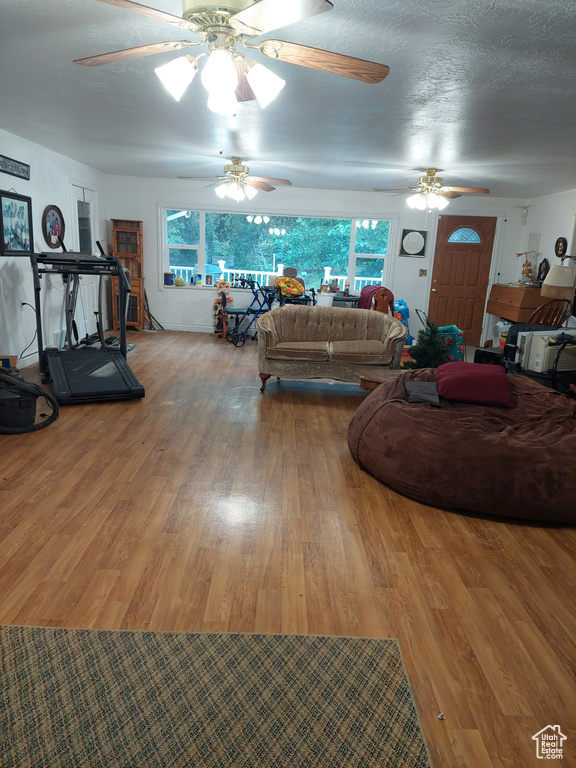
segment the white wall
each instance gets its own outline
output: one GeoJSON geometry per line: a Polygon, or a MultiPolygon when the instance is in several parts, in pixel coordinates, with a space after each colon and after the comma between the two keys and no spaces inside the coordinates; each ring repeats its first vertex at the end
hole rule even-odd
{"type": "MultiPolygon", "coordinates": [[[[134,177],[104,176],[95,170],[0,130],[0,153],[31,165],[30,182],[0,172],[0,189],[32,197],[35,250],[47,251],[41,232],[41,216],[46,205],[55,204],[62,210],[67,225],[66,244],[71,251],[78,245],[69,239],[68,225],[72,220],[71,182],[93,188],[97,193],[98,235],[106,250],[111,237],[109,218],[132,218],[144,221],[144,266],[147,293],[152,314],[168,329],[212,331],[212,307],[216,292],[209,288],[164,289],[162,274],[165,266],[160,263],[158,204],[215,211],[227,210],[204,182],[169,179],[145,179],[134,177]]],[[[233,206],[238,212],[337,217],[392,218],[393,225],[387,283],[397,298],[405,300],[411,310],[411,330],[414,335],[418,328],[414,309],[427,309],[436,232],[437,217],[407,208],[404,197],[370,192],[349,192],[282,187],[270,193],[260,193],[255,204],[233,206]],[[398,257],[400,232],[407,227],[429,230],[429,235],[425,258],[398,257]],[[428,271],[427,277],[418,277],[420,268],[428,271]]],[[[498,224],[491,278],[492,282],[517,280],[522,266],[515,253],[526,249],[530,234],[539,233],[542,253],[554,264],[553,246],[558,236],[567,236],[570,253],[574,248],[576,194],[574,190],[532,201],[465,196],[451,202],[445,213],[451,214],[496,216],[498,224]]],[[[31,267],[27,258],[3,257],[0,261],[0,353],[18,355],[32,341],[35,331],[34,312],[28,307],[20,308],[22,300],[34,305],[31,267]]],[[[50,344],[53,332],[63,328],[61,312],[63,294],[59,278],[51,277],[43,287],[45,342],[50,344]]],[[[246,294],[238,292],[235,299],[236,307],[246,302],[246,294]]],[[[491,337],[492,319],[486,318],[485,337],[491,337]]],[[[35,361],[33,353],[21,365],[35,361]]],[[[84,307],[89,320],[93,308],[84,307]]],[[[36,352],[35,342],[26,354],[36,352]]]]}
{"type": "MultiPolygon", "coordinates": [[[[66,228],[64,242],[69,250],[79,247],[72,237],[72,216],[71,183],[80,184],[97,190],[98,236],[106,231],[104,214],[98,203],[104,196],[103,182],[105,177],[98,172],[77,162],[8,133],[0,130],[0,154],[30,165],[30,181],[0,172],[0,190],[14,193],[32,198],[33,235],[35,252],[49,251],[42,234],[42,213],[47,205],[56,205],[62,212],[66,228]]],[[[0,354],[20,355],[33,340],[36,329],[35,314],[29,306],[21,307],[22,301],[34,306],[34,294],[32,272],[29,259],[25,257],[6,257],[0,257],[0,354]]],[[[42,280],[42,301],[45,344],[52,343],[52,335],[63,328],[62,308],[63,290],[61,278],[56,275],[42,280]]],[[[83,308],[86,315],[88,327],[79,327],[79,334],[94,330],[95,324],[93,313],[94,308],[85,302],[83,308]]],[[[26,353],[27,357],[21,363],[21,367],[34,362],[37,345],[35,340],[26,353]]],[[[86,278],[83,287],[87,288],[94,278],[86,278]]]]}
{"type": "MultiPolygon", "coordinates": [[[[281,187],[270,193],[260,193],[252,203],[234,204],[234,211],[245,213],[371,218],[392,218],[394,223],[391,242],[387,284],[397,299],[404,299],[410,308],[415,328],[410,327],[413,334],[419,326],[414,309],[427,310],[437,222],[435,215],[409,209],[404,197],[371,192],[357,192],[281,187]],[[429,230],[429,237],[424,258],[398,257],[401,230],[408,227],[429,230]],[[421,269],[428,270],[425,277],[418,276],[421,269]]],[[[229,210],[202,181],[107,177],[107,217],[143,219],[144,261],[147,294],[152,314],[168,329],[207,331],[212,329],[211,311],[215,294],[213,290],[185,287],[177,289],[164,287],[158,210],[158,204],[167,204],[175,208],[221,211],[229,210]]],[[[520,249],[523,240],[522,209],[528,202],[521,200],[462,197],[452,202],[445,212],[450,214],[495,216],[499,219],[495,248],[492,279],[519,279],[520,273],[514,254],[520,249]]],[[[246,294],[233,293],[237,308],[246,302],[246,294]]]]}
{"type": "MultiPolygon", "coordinates": [[[[569,192],[552,195],[532,200],[528,209],[527,222],[525,230],[527,234],[540,234],[540,259],[547,258],[551,266],[560,263],[554,253],[554,246],[558,237],[564,237],[568,240],[567,253],[576,256],[576,189],[569,192]]],[[[522,246],[527,246],[528,240],[526,239],[522,246]]]]}

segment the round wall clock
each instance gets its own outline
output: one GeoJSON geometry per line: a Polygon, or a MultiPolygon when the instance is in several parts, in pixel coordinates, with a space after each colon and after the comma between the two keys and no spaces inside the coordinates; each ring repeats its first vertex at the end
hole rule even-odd
{"type": "Polygon", "coordinates": [[[400,256],[418,256],[423,257],[425,252],[427,231],[423,230],[404,229],[402,232],[400,247],[400,256]]]}
{"type": "Polygon", "coordinates": [[[60,247],[59,237],[64,239],[65,227],[64,219],[61,211],[56,205],[49,205],[44,210],[42,217],[42,228],[44,239],[49,247],[54,249],[60,247]]]}
{"type": "Polygon", "coordinates": [[[556,256],[561,258],[566,255],[567,247],[567,240],[563,237],[559,237],[556,242],[554,250],[556,256]]]}

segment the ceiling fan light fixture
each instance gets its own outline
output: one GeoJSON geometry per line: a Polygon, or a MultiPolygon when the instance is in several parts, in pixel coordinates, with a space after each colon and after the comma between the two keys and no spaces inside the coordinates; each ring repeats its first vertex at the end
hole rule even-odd
{"type": "Polygon", "coordinates": [[[238,102],[236,97],[234,91],[210,92],[207,103],[208,108],[214,113],[230,117],[234,116],[236,114],[238,107],[238,102]]]}
{"type": "Polygon", "coordinates": [[[212,51],[209,56],[207,61],[203,68],[201,78],[203,84],[210,95],[222,92],[234,92],[238,85],[238,77],[231,53],[227,50],[218,48],[212,51]]]}
{"type": "Polygon", "coordinates": [[[427,208],[427,204],[426,200],[422,194],[418,193],[407,198],[407,203],[409,207],[413,209],[424,210],[427,208]]]}
{"type": "Polygon", "coordinates": [[[159,67],[154,70],[156,74],[166,89],[173,97],[178,102],[183,94],[194,78],[198,68],[196,59],[193,56],[185,55],[172,60],[166,64],[159,67]]]}
{"type": "Polygon", "coordinates": [[[443,210],[450,203],[447,199],[441,196],[434,192],[429,192],[427,196],[427,205],[429,209],[434,209],[443,210]]]}
{"type": "Polygon", "coordinates": [[[227,192],[228,196],[237,202],[241,202],[246,199],[245,186],[237,182],[230,184],[227,192]]]}
{"type": "Polygon", "coordinates": [[[260,63],[254,61],[249,63],[246,72],[246,77],[262,109],[269,105],[278,95],[285,85],[285,81],[260,63]]]}
{"type": "Polygon", "coordinates": [[[229,198],[237,202],[241,202],[246,199],[251,200],[256,196],[258,190],[241,180],[226,180],[215,188],[216,193],[220,199],[229,198]]]}
{"type": "Polygon", "coordinates": [[[436,210],[434,209],[443,210],[449,204],[448,200],[432,191],[424,189],[409,197],[406,202],[410,208],[421,210],[436,210]]]}

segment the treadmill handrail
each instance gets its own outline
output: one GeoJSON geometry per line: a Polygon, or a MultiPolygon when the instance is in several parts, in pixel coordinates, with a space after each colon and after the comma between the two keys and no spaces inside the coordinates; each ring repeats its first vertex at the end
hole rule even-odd
{"type": "Polygon", "coordinates": [[[40,298],[41,289],[40,274],[85,275],[108,275],[119,278],[119,348],[123,358],[127,359],[126,319],[127,297],[130,287],[126,288],[126,277],[124,273],[124,268],[119,258],[113,256],[104,258],[96,255],[66,251],[59,253],[31,253],[30,258],[33,274],[35,301],[39,365],[43,380],[46,381],[47,363],[45,354],[41,316],[42,312],[40,298]]]}

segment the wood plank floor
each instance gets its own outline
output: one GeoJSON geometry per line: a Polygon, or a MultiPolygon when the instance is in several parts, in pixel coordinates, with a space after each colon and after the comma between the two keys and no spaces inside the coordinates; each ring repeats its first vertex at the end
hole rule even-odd
{"type": "MultiPolygon", "coordinates": [[[[352,414],[368,393],[353,385],[322,382],[270,382],[261,395],[254,341],[239,349],[213,335],[167,332],[128,334],[136,346],[128,361],[147,391],[143,401],[62,407],[58,421],[40,432],[0,437],[0,624],[169,630],[303,633],[399,638],[434,765],[458,768],[522,768],[539,765],[532,735],[547,725],[559,724],[565,736],[563,766],[576,765],[576,692],[574,674],[576,528],[471,516],[424,506],[400,496],[363,472],[349,454],[345,436],[352,414]]],[[[24,371],[26,379],[38,381],[36,365],[24,371]]]]}

